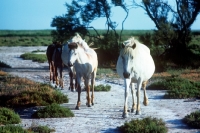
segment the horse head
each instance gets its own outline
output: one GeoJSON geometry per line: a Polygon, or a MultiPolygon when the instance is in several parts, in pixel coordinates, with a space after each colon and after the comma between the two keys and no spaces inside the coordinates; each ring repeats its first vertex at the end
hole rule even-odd
{"type": "Polygon", "coordinates": [[[136,46],[136,42],[134,41],[136,41],[134,37],[132,37],[122,43],[123,48],[126,47],[132,47],[134,49],[136,46]]]}
{"type": "Polygon", "coordinates": [[[68,65],[69,67],[73,66],[73,65],[77,59],[78,57],[77,51],[78,49],[78,44],[73,42],[72,42],[68,44],[69,51],[68,60],[68,65]]]}
{"type": "Polygon", "coordinates": [[[128,40],[124,41],[122,47],[123,45],[123,48],[120,53],[120,55],[123,65],[123,74],[124,78],[130,78],[130,75],[133,70],[132,66],[134,59],[134,52],[133,52],[136,47],[136,43],[134,37],[129,38],[128,40]]]}

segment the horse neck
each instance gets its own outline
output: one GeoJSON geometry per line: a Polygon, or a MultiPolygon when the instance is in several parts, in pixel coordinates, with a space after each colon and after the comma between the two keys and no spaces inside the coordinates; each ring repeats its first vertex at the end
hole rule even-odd
{"type": "Polygon", "coordinates": [[[78,49],[78,63],[82,63],[80,64],[87,63],[89,59],[89,58],[85,50],[83,49],[85,48],[79,47],[78,47],[77,51],[78,49]]]}
{"type": "Polygon", "coordinates": [[[85,50],[88,49],[89,49],[89,47],[87,43],[83,40],[82,41],[81,39],[80,44],[85,50]]]}

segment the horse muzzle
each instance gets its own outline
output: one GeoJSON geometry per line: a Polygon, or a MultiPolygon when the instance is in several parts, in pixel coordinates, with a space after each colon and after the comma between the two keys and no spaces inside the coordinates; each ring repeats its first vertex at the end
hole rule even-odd
{"type": "Polygon", "coordinates": [[[129,78],[130,77],[130,73],[126,72],[123,73],[124,78],[129,78]]]}
{"type": "Polygon", "coordinates": [[[70,67],[74,65],[70,62],[68,62],[68,66],[70,67]]]}

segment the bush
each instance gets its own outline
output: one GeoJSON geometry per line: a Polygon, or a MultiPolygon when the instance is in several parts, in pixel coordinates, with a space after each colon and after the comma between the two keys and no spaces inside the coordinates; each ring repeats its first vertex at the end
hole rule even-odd
{"type": "Polygon", "coordinates": [[[99,85],[94,87],[94,91],[110,91],[111,87],[110,85],[104,85],[106,86],[102,85],[99,85]]]}
{"type": "Polygon", "coordinates": [[[68,97],[59,91],[57,90],[52,89],[49,85],[41,84],[38,89],[32,89],[26,90],[22,92],[13,98],[8,101],[7,103],[12,107],[24,107],[41,106],[45,106],[54,103],[67,103],[68,101],[68,97]]]}
{"type": "Polygon", "coordinates": [[[0,61],[0,67],[10,68],[12,67],[8,65],[3,62],[0,61]]]}
{"type": "Polygon", "coordinates": [[[0,133],[31,133],[29,132],[21,127],[22,126],[9,125],[5,125],[7,126],[0,126],[0,133]]]}
{"type": "Polygon", "coordinates": [[[27,79],[26,78],[22,78],[9,76],[2,76],[0,82],[1,86],[0,91],[0,105],[6,107],[24,107],[41,106],[45,106],[54,103],[67,103],[68,101],[68,97],[59,91],[58,90],[54,90],[50,85],[38,83],[35,82],[27,79]]]}
{"type": "Polygon", "coordinates": [[[123,133],[167,133],[167,128],[165,127],[165,123],[160,119],[153,118],[149,117],[145,118],[141,120],[137,119],[136,120],[132,120],[129,122],[127,122],[123,125],[119,127],[119,130],[123,133]]]}
{"type": "Polygon", "coordinates": [[[162,80],[154,83],[152,84],[147,88],[151,89],[152,88],[160,90],[168,90],[164,97],[167,98],[177,98],[175,99],[182,98],[193,98],[200,97],[200,83],[198,82],[189,81],[189,80],[177,77],[169,77],[167,78],[162,80]]]}
{"type": "Polygon", "coordinates": [[[200,111],[195,111],[197,112],[192,112],[192,113],[184,117],[183,122],[190,126],[194,128],[196,128],[200,129],[200,111]]]}
{"type": "Polygon", "coordinates": [[[36,62],[43,63],[48,60],[47,59],[47,58],[45,54],[36,54],[30,53],[27,53],[20,55],[20,58],[23,58],[25,60],[31,60],[36,62]]]}
{"type": "Polygon", "coordinates": [[[4,108],[0,108],[0,125],[13,124],[17,124],[21,122],[20,116],[13,111],[13,110],[6,108],[2,107],[4,108]]]}
{"type": "Polygon", "coordinates": [[[34,127],[31,127],[27,130],[29,131],[33,131],[35,133],[51,133],[55,131],[54,129],[50,129],[49,127],[45,126],[38,126],[34,127]]]}
{"type": "Polygon", "coordinates": [[[65,108],[55,103],[54,103],[50,105],[42,109],[41,109],[33,114],[32,117],[35,118],[53,118],[68,117],[73,117],[74,115],[72,111],[71,113],[71,110],[67,108],[65,108]]]}

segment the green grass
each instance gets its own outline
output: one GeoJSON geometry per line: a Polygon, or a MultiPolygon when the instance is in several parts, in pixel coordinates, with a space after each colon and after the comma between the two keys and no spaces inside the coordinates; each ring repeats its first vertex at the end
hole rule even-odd
{"type": "Polygon", "coordinates": [[[124,133],[167,133],[167,129],[165,125],[165,124],[162,119],[153,118],[149,117],[139,120],[139,119],[132,120],[129,122],[125,122],[125,124],[119,127],[118,127],[121,132],[124,133]]]}
{"type": "Polygon", "coordinates": [[[39,109],[41,110],[35,112],[32,116],[34,118],[53,118],[68,117],[72,117],[74,116],[73,112],[69,109],[61,106],[57,104],[53,103],[53,104],[47,106],[42,109],[39,109]]]}
{"type": "Polygon", "coordinates": [[[197,128],[200,129],[200,111],[195,111],[197,112],[193,112],[188,115],[184,117],[183,122],[187,124],[188,125],[193,128],[197,128]]]}
{"type": "Polygon", "coordinates": [[[148,89],[163,90],[167,90],[167,91],[164,97],[167,98],[177,99],[186,98],[195,98],[200,97],[200,82],[196,82],[190,81],[186,79],[181,78],[176,76],[171,76],[173,77],[164,78],[163,80],[159,80],[159,81],[152,84],[148,87],[148,89]]]}
{"type": "Polygon", "coordinates": [[[43,63],[48,60],[47,59],[47,58],[45,54],[40,54],[30,53],[26,53],[19,56],[25,60],[31,60],[36,62],[43,63]]]}
{"type": "Polygon", "coordinates": [[[12,110],[7,108],[1,107],[0,108],[0,125],[13,124],[17,124],[21,122],[20,116],[17,114],[12,110]]]}

